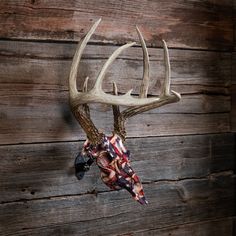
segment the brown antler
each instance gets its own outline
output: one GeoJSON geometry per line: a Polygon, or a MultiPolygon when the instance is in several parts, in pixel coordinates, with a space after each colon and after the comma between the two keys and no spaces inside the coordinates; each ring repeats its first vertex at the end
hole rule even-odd
{"type": "Polygon", "coordinates": [[[125,94],[118,96],[117,87],[115,83],[113,85],[114,95],[105,93],[102,89],[102,82],[105,76],[105,74],[108,68],[119,55],[122,51],[134,45],[135,42],[128,43],[120,47],[116,50],[113,53],[105,63],[100,72],[93,88],[89,91],[87,91],[87,85],[88,79],[85,80],[83,92],[78,92],[76,85],[76,77],[80,60],[84,49],[92,34],[93,34],[101,20],[100,19],[92,26],[87,35],[83,38],[79,44],[72,62],[71,71],[69,79],[70,99],[71,108],[76,118],[92,143],[97,143],[101,140],[102,134],[98,132],[98,131],[91,120],[89,114],[88,103],[101,103],[113,105],[114,121],[114,133],[119,134],[124,141],[126,134],[124,126],[125,120],[130,117],[148,110],[156,108],[166,104],[176,102],[180,100],[180,94],[171,90],[170,94],[170,65],[168,51],[165,41],[163,41],[165,57],[166,75],[164,85],[160,96],[147,98],[149,79],[149,60],[148,53],[145,42],[139,29],[137,27],[137,30],[143,51],[144,63],[143,79],[141,85],[139,97],[131,96],[132,89],[125,94]],[[119,105],[122,105],[130,107],[121,112],[120,112],[119,105]]]}

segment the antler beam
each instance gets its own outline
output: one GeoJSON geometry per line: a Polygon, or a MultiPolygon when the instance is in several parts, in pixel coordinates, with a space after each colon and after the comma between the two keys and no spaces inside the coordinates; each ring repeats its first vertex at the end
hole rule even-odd
{"type": "Polygon", "coordinates": [[[101,19],[99,19],[91,28],[85,37],[79,43],[73,59],[69,78],[70,102],[72,109],[78,121],[89,137],[91,136],[88,132],[93,133],[92,138],[96,143],[101,136],[93,124],[88,114],[88,103],[101,103],[113,105],[113,109],[115,118],[115,127],[116,127],[114,132],[118,132],[124,140],[125,136],[124,122],[127,118],[135,115],[164,105],[170,103],[176,102],[180,100],[180,94],[172,90],[170,92],[170,64],[168,50],[166,43],[163,39],[164,55],[166,73],[164,83],[160,96],[151,97],[147,97],[150,77],[149,76],[149,58],[147,48],[143,37],[138,27],[136,27],[143,51],[143,64],[144,62],[143,78],[140,89],[140,93],[139,97],[131,96],[132,90],[129,90],[125,95],[118,95],[116,84],[114,84],[114,94],[107,94],[102,89],[102,83],[108,68],[119,55],[126,49],[136,44],[135,42],[131,42],[124,45],[115,50],[103,66],[98,76],[94,86],[90,91],[87,91],[87,85],[88,79],[85,80],[83,92],[78,92],[77,88],[76,79],[78,70],[78,66],[83,52],[90,38],[100,23],[101,19]],[[129,107],[122,112],[118,111],[118,106],[121,105],[129,107]]]}
{"type": "MultiPolygon", "coordinates": [[[[143,36],[137,27],[137,31],[143,52],[143,77],[140,89],[140,95],[135,97],[131,95],[132,89],[123,95],[119,95],[116,83],[113,83],[113,94],[108,94],[103,91],[102,86],[103,81],[108,68],[119,55],[126,49],[134,45],[135,42],[128,43],[116,49],[103,66],[92,89],[88,92],[88,76],[85,80],[83,87],[82,92],[78,92],[76,82],[79,63],[83,52],[90,38],[96,29],[101,20],[98,20],[91,28],[87,34],[80,42],[77,48],[72,64],[69,79],[69,85],[70,103],[73,113],[83,129],[86,133],[88,138],[85,143],[81,154],[77,156],[76,161],[80,167],[83,166],[82,171],[78,176],[83,175],[89,165],[95,160],[101,171],[101,177],[104,183],[112,189],[119,189],[124,188],[129,191],[135,200],[142,204],[148,203],[144,195],[142,184],[130,165],[130,153],[125,147],[122,142],[126,138],[125,122],[128,118],[135,115],[164,105],[170,103],[176,102],[180,100],[180,94],[174,91],[170,90],[170,63],[167,45],[163,39],[165,67],[165,77],[160,96],[148,97],[148,90],[150,77],[149,74],[149,60],[148,51],[143,36]],[[114,118],[114,131],[111,137],[99,132],[93,123],[90,116],[88,103],[103,103],[112,105],[114,118]],[[129,107],[121,112],[119,106],[120,104],[129,107]],[[89,158],[87,162],[83,161],[85,157],[89,158]]],[[[75,170],[81,170],[79,167],[75,170]]]]}

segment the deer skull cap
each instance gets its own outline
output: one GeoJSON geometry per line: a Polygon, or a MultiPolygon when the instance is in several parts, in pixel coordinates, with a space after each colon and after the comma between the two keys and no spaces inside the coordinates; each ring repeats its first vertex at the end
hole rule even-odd
{"type": "Polygon", "coordinates": [[[70,104],[72,112],[87,136],[81,155],[90,159],[95,160],[101,171],[101,177],[104,183],[112,189],[118,190],[123,188],[129,191],[135,200],[143,204],[147,203],[143,192],[142,185],[138,177],[130,166],[130,152],[124,147],[123,143],[126,137],[125,123],[128,118],[146,111],[157,108],[170,103],[178,102],[181,98],[180,94],[170,89],[171,70],[168,50],[166,42],[162,40],[164,50],[165,74],[164,82],[159,96],[155,96],[147,97],[150,77],[149,74],[149,56],[145,41],[140,30],[136,27],[137,33],[142,47],[143,55],[143,76],[140,88],[139,96],[131,96],[132,90],[127,91],[127,93],[119,96],[117,86],[113,81],[113,94],[105,93],[102,89],[102,83],[108,68],[119,55],[126,49],[136,44],[135,42],[130,42],[122,46],[115,50],[105,63],[99,73],[95,83],[92,89],[88,91],[88,77],[85,79],[82,91],[78,92],[76,79],[79,65],[83,52],[89,40],[101,21],[99,18],[90,29],[86,35],[82,38],[77,47],[72,63],[69,78],[69,90],[70,104]],[[99,131],[95,126],[90,117],[89,106],[90,103],[99,103],[111,105],[113,110],[114,120],[114,130],[112,136],[107,136],[99,131]],[[124,110],[120,111],[119,105],[126,106],[124,110]]]}

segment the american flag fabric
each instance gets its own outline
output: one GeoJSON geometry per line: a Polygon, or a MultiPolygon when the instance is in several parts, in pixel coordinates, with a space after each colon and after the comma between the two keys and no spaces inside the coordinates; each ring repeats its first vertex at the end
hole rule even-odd
{"type": "Polygon", "coordinates": [[[130,165],[130,153],[124,146],[120,137],[116,134],[110,137],[104,135],[101,143],[97,145],[92,145],[87,139],[84,144],[82,152],[82,155],[86,156],[95,160],[101,172],[101,178],[104,183],[109,187],[114,190],[126,189],[132,196],[133,198],[141,204],[146,204],[148,203],[145,198],[142,185],[138,177],[130,165]]]}

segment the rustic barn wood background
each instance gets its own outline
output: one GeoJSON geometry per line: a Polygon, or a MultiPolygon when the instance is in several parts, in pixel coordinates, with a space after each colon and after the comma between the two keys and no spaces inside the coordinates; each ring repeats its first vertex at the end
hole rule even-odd
{"type": "MultiPolygon", "coordinates": [[[[134,0],[90,0],[86,1],[78,0],[0,0],[0,235],[122,235],[227,236],[235,236],[235,146],[236,116],[236,52],[234,26],[236,19],[233,9],[236,0],[134,0]],[[85,76],[89,75],[91,86],[102,65],[108,57],[118,46],[131,40],[138,40],[135,30],[135,25],[139,26],[146,38],[150,54],[152,79],[150,93],[157,94],[164,76],[163,53],[159,39],[164,38],[169,45],[172,70],[172,88],[182,94],[182,101],[143,114],[129,120],[127,125],[128,135],[127,145],[132,153],[132,165],[143,181],[149,206],[141,206],[133,200],[126,191],[111,191],[100,181],[98,169],[95,165],[82,181],[78,182],[74,175],[73,162],[76,155],[86,137],[70,112],[68,104],[68,73],[77,42],[87,31],[94,21],[101,17],[103,19],[85,51],[78,76],[80,86],[85,76]]],[[[111,91],[111,81],[116,80],[120,91],[124,92],[133,87],[137,94],[142,74],[142,53],[140,45],[125,51],[108,71],[104,84],[104,90],[111,91]]],[[[97,126],[109,133],[112,128],[112,119],[110,106],[92,106],[92,114],[97,126]]]]}

